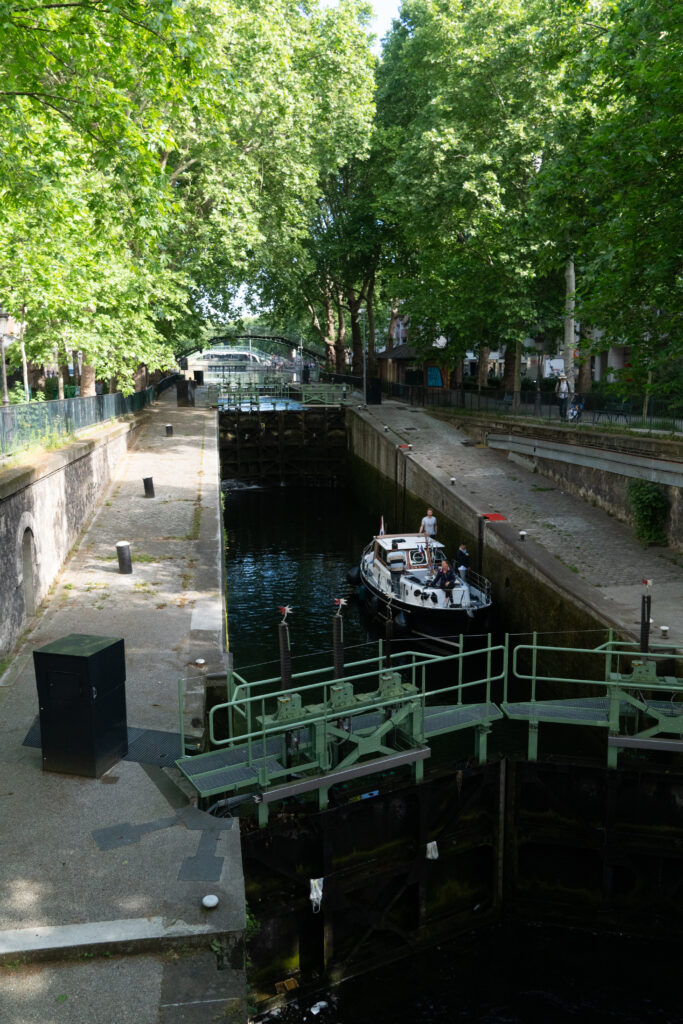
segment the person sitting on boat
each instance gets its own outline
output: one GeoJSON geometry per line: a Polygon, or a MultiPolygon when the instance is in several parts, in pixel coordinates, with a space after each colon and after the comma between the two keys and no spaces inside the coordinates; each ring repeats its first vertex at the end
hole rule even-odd
{"type": "Polygon", "coordinates": [[[398,596],[400,592],[400,579],[402,574],[405,570],[407,565],[405,552],[399,549],[397,541],[393,540],[391,550],[387,556],[387,561],[391,576],[392,590],[398,596]]]}
{"type": "Polygon", "coordinates": [[[462,579],[465,579],[470,561],[470,556],[465,544],[463,542],[459,547],[456,553],[456,560],[458,572],[462,579]]]}
{"type": "Polygon", "coordinates": [[[433,587],[439,587],[445,591],[447,602],[452,604],[452,593],[455,583],[456,577],[454,572],[446,560],[442,560],[441,566],[432,583],[433,587]]]}

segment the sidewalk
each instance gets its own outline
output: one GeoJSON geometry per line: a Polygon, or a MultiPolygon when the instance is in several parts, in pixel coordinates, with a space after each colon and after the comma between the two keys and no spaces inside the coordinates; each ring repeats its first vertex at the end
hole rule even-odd
{"type": "Polygon", "coordinates": [[[135,447],[119,462],[113,482],[8,671],[0,680],[0,705],[3,717],[0,858],[0,1020],[18,1024],[64,1022],[71,1024],[141,1024],[209,1020],[218,1012],[244,1019],[244,978],[239,951],[236,969],[217,970],[244,927],[245,915],[239,829],[195,809],[174,782],[173,760],[180,755],[178,678],[191,678],[184,725],[191,732],[201,714],[202,673],[223,668],[223,627],[221,516],[215,411],[176,407],[174,393],[166,391],[148,414],[135,447]],[[72,632],[125,638],[129,754],[98,780],[42,771],[32,651],[72,632]],[[121,539],[131,542],[133,575],[119,575],[115,544],[121,539]],[[209,892],[220,896],[217,910],[204,910],[200,899],[209,892]],[[153,476],[156,497],[145,499],[142,478],[153,476]],[[174,425],[173,437],[166,437],[166,422],[174,425]]]}
{"type": "Polygon", "coordinates": [[[472,443],[466,432],[428,415],[424,409],[389,400],[378,406],[370,406],[358,413],[383,434],[387,426],[398,443],[413,444],[411,456],[448,490],[452,490],[451,477],[456,479],[457,494],[478,512],[501,512],[515,529],[527,531],[527,545],[517,556],[532,560],[539,545],[546,559],[549,554],[558,560],[558,566],[571,569],[565,575],[583,583],[592,591],[592,601],[615,626],[634,635],[639,629],[643,578],[653,580],[652,594],[653,640],[659,637],[659,625],[669,625],[669,641],[683,649],[683,556],[664,548],[647,548],[636,540],[631,529],[601,510],[564,491],[553,482],[508,459],[504,453],[472,443]]]}

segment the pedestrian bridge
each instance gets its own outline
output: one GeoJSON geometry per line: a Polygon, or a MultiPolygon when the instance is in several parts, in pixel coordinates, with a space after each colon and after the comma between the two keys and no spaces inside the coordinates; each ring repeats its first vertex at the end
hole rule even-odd
{"type": "MultiPolygon", "coordinates": [[[[683,752],[683,657],[660,644],[642,653],[635,644],[614,639],[610,634],[603,644],[588,648],[563,647],[532,642],[495,644],[485,637],[482,649],[466,650],[461,640],[454,653],[438,654],[415,650],[391,652],[380,642],[373,656],[350,663],[343,670],[327,668],[296,673],[284,690],[279,675],[251,683],[235,672],[226,677],[226,700],[210,709],[208,724],[209,752],[179,758],[176,764],[203,800],[249,794],[258,806],[259,824],[266,825],[270,804],[309,792],[317,795],[318,809],[327,807],[331,787],[355,779],[406,767],[419,783],[436,738],[467,730],[472,734],[474,757],[485,764],[493,725],[507,719],[528,723],[527,758],[538,759],[540,725],[564,724],[604,730],[606,765],[616,769],[620,751],[631,748],[683,752]],[[573,676],[560,674],[562,665],[572,665],[573,676]],[[434,685],[435,668],[445,685],[434,685]]],[[[182,710],[184,687],[181,679],[178,692],[182,710]]]]}

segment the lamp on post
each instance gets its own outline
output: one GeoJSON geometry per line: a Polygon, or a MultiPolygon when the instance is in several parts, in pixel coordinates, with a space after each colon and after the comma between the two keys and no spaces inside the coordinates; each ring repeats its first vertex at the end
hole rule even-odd
{"type": "Polygon", "coordinates": [[[9,314],[0,307],[0,345],[2,357],[0,361],[2,365],[2,380],[3,394],[2,403],[4,407],[10,406],[9,399],[7,381],[7,375],[5,357],[5,341],[6,333],[9,321],[9,314]]]}

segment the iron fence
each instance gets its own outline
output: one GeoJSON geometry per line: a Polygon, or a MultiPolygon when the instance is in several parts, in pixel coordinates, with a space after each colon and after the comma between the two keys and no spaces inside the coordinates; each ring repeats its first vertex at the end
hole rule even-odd
{"type": "Polygon", "coordinates": [[[155,389],[151,387],[128,396],[117,393],[50,401],[14,404],[0,408],[0,454],[7,456],[28,448],[56,443],[81,429],[139,411],[151,403],[155,395],[155,389]]]}
{"type": "MultiPolygon", "coordinates": [[[[414,406],[427,407],[443,407],[508,416],[514,415],[560,422],[560,407],[553,393],[526,389],[520,390],[518,403],[515,407],[513,395],[498,388],[468,389],[448,389],[383,382],[383,393],[414,406]]],[[[568,421],[577,425],[623,425],[646,430],[683,431],[683,396],[649,396],[646,401],[643,396],[622,396],[589,393],[581,397],[581,407],[576,416],[568,421]]]]}

